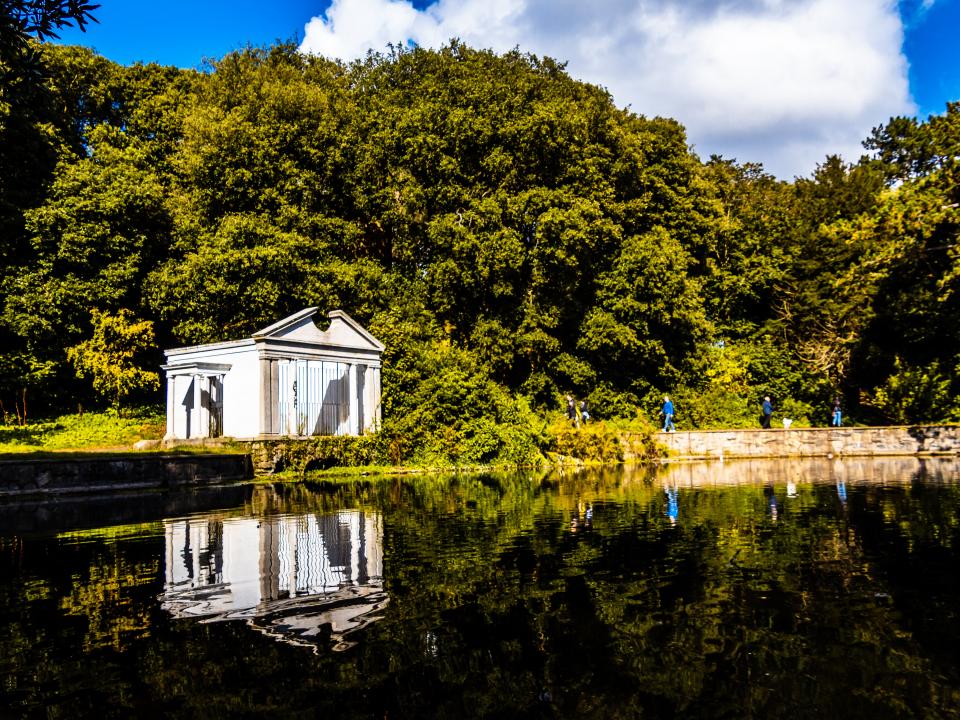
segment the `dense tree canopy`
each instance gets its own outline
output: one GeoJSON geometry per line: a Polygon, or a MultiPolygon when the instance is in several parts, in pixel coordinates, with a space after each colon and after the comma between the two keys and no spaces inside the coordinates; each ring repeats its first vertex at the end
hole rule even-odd
{"type": "Polygon", "coordinates": [[[960,348],[960,251],[957,246],[960,104],[924,122],[899,117],[876,129],[864,145],[871,153],[852,165],[829,156],[810,178],[779,182],[756,164],[693,155],[680,123],[617,108],[605,90],[570,79],[561,63],[515,51],[501,55],[453,43],[439,50],[397,49],[348,65],[301,55],[291,43],[231,53],[202,73],[150,65],[118,66],[83,49],[35,44],[46,79],[31,89],[31,113],[0,129],[20,142],[4,143],[0,307],[0,399],[30,389],[39,402],[61,407],[90,391],[75,378],[65,351],[91,339],[91,315],[126,312],[155,324],[158,347],[235,338],[308,305],[346,309],[388,344],[384,406],[388,424],[413,421],[452,456],[510,443],[482,423],[529,423],[530,411],[554,410],[565,392],[589,399],[596,417],[654,415],[658,396],[668,390],[678,398],[678,419],[689,427],[752,423],[762,395],[799,420],[825,424],[833,397],[842,397],[853,417],[865,421],[932,421],[956,418],[960,348]]]}

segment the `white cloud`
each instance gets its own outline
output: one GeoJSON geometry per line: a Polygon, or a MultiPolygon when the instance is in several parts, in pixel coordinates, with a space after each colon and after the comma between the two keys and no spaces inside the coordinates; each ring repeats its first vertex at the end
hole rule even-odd
{"type": "Polygon", "coordinates": [[[309,22],[301,50],[348,60],[364,56],[369,48],[381,50],[390,42],[410,42],[434,48],[457,36],[469,45],[503,52],[517,46],[522,50],[567,61],[572,76],[607,87],[619,105],[630,105],[636,113],[674,117],[687,127],[691,142],[702,157],[717,153],[743,161],[759,161],[781,178],[808,174],[830,152],[854,161],[861,153],[860,143],[870,130],[893,115],[914,113],[907,80],[907,63],[901,52],[903,28],[895,0],[602,0],[589,3],[578,0],[441,0],[420,11],[406,0],[334,0],[325,14],[309,22]]]}

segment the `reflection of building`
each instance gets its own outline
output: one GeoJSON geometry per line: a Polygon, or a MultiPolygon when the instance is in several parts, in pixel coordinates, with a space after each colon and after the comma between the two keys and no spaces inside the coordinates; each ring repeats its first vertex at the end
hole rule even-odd
{"type": "Polygon", "coordinates": [[[279,515],[261,519],[251,518],[222,519],[190,518],[166,521],[166,581],[161,605],[176,617],[196,617],[211,620],[244,618],[261,630],[294,642],[316,642],[331,637],[337,649],[349,646],[344,636],[374,620],[387,600],[382,581],[382,523],[380,515],[348,511],[331,514],[279,515]]]}

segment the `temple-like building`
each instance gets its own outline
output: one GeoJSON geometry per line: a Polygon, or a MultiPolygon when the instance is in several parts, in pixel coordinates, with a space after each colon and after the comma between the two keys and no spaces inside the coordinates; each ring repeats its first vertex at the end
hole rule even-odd
{"type": "Polygon", "coordinates": [[[312,306],[254,333],[251,338],[166,350],[167,404],[166,439],[187,439],[226,436],[241,438],[322,435],[355,435],[378,430],[381,416],[381,355],[385,346],[340,309],[328,313],[329,325],[322,331],[313,321],[318,309],[312,306]]]}

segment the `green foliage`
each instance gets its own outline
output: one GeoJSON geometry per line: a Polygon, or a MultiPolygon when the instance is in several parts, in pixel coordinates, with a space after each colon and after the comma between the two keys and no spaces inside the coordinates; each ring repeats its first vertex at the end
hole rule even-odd
{"type": "Polygon", "coordinates": [[[617,431],[603,423],[589,423],[577,429],[570,428],[567,420],[564,418],[554,423],[551,429],[551,451],[564,458],[571,458],[585,462],[598,463],[622,462],[624,458],[624,449],[619,441],[617,431]]]}
{"type": "Polygon", "coordinates": [[[827,425],[830,421],[833,406],[828,403],[821,403],[820,407],[816,408],[809,403],[788,396],[781,402],[774,413],[782,419],[790,419],[793,427],[809,427],[814,422],[821,425],[827,425]]]}
{"type": "Polygon", "coordinates": [[[398,367],[393,372],[406,371],[399,384],[410,387],[410,395],[402,398],[384,396],[384,408],[402,407],[404,411],[387,413],[382,430],[385,439],[406,438],[407,444],[403,451],[389,454],[408,457],[418,463],[436,466],[451,464],[479,465],[500,462],[528,464],[538,462],[537,419],[525,401],[511,396],[479,370],[468,353],[449,345],[423,345],[410,367],[398,367]]]}
{"type": "Polygon", "coordinates": [[[152,322],[142,320],[136,321],[129,310],[121,310],[115,315],[92,311],[93,337],[67,350],[67,355],[80,376],[92,376],[94,389],[109,401],[118,412],[122,402],[132,394],[148,389],[159,387],[159,377],[157,373],[143,369],[136,364],[136,356],[153,346],[154,338],[152,322]]]}
{"type": "Polygon", "coordinates": [[[714,213],[697,249],[705,291],[701,299],[710,317],[719,325],[718,330],[734,337],[747,333],[773,316],[776,295],[790,267],[790,253],[796,242],[798,206],[793,187],[765,173],[760,165],[752,163],[741,165],[715,156],[704,166],[706,202],[710,203],[714,213]]]}
{"type": "Polygon", "coordinates": [[[685,387],[678,388],[671,397],[677,410],[673,421],[679,429],[717,429],[729,427],[756,427],[759,406],[744,394],[729,390],[718,384],[711,384],[698,390],[685,387]]]}
{"type": "Polygon", "coordinates": [[[3,3],[0,13],[0,37],[3,47],[7,48],[19,42],[25,42],[25,36],[33,35],[41,39],[60,37],[56,31],[66,26],[70,27],[75,23],[82,30],[89,21],[94,20],[92,12],[101,6],[79,0],[11,0],[3,3]]]}
{"type": "Polygon", "coordinates": [[[935,361],[925,366],[912,366],[896,356],[894,366],[894,371],[867,401],[889,422],[902,425],[922,423],[955,422],[960,418],[960,408],[955,394],[951,393],[951,386],[957,374],[956,369],[952,374],[943,372],[939,362],[935,361]]]}

